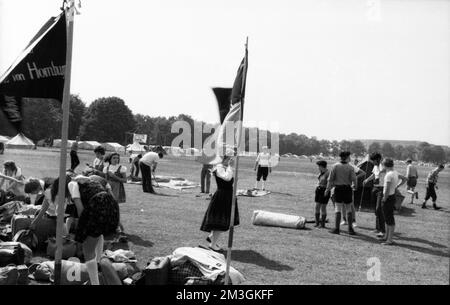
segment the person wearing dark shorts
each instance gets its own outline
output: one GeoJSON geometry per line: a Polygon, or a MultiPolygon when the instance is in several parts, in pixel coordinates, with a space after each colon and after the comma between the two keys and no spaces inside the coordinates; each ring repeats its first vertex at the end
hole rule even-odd
{"type": "Polygon", "coordinates": [[[383,193],[382,206],[385,220],[386,224],[386,231],[385,242],[381,243],[384,245],[390,245],[394,244],[393,240],[393,236],[395,228],[394,209],[396,201],[396,193],[397,189],[407,181],[407,178],[403,176],[398,174],[394,169],[394,163],[392,159],[386,158],[383,163],[383,165],[386,171],[386,174],[384,178],[383,193]],[[401,181],[399,184],[399,179],[401,181]]]}
{"type": "Polygon", "coordinates": [[[255,169],[257,172],[257,177],[255,185],[255,189],[258,189],[258,184],[261,180],[262,177],[262,190],[265,190],[265,185],[268,176],[271,171],[271,155],[267,146],[263,146],[262,148],[262,152],[259,153],[255,162],[255,169]]]}
{"type": "Polygon", "coordinates": [[[353,216],[351,210],[351,204],[353,201],[353,190],[352,185],[355,189],[357,186],[357,179],[353,167],[349,164],[351,152],[345,151],[340,153],[340,162],[334,164],[331,169],[325,193],[326,196],[329,196],[332,188],[334,187],[335,211],[335,229],[330,232],[334,234],[340,234],[340,223],[344,205],[346,205],[348,225],[348,230],[350,235],[354,235],[356,234],[353,228],[353,216]]]}
{"type": "Polygon", "coordinates": [[[410,204],[413,204],[414,198],[418,199],[418,193],[414,191],[417,184],[418,175],[418,171],[416,167],[412,164],[412,160],[408,159],[406,162],[407,166],[406,172],[407,182],[407,192],[411,194],[411,199],[410,204]]]}
{"type": "Polygon", "coordinates": [[[327,216],[326,207],[328,202],[330,198],[330,195],[326,196],[325,193],[327,185],[329,174],[327,167],[327,162],[322,160],[315,163],[319,166],[318,167],[320,173],[318,177],[318,184],[315,191],[315,227],[325,228],[326,216],[327,216]]]}
{"type": "Polygon", "coordinates": [[[438,176],[440,172],[444,169],[444,165],[442,164],[436,168],[428,174],[427,179],[427,186],[425,199],[422,205],[422,209],[426,209],[426,203],[431,197],[433,204],[433,209],[438,210],[442,208],[436,205],[437,198],[436,189],[438,189],[437,185],[438,176]]]}

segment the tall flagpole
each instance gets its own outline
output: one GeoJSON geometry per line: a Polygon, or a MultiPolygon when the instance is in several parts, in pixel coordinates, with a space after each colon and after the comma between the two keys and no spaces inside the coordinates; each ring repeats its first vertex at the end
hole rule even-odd
{"type": "Polygon", "coordinates": [[[62,105],[63,113],[63,117],[61,133],[61,140],[60,163],[58,193],[57,219],[56,242],[57,246],[55,256],[55,285],[60,285],[61,281],[62,252],[63,248],[64,215],[65,211],[65,193],[67,146],[69,121],[70,101],[71,66],[72,56],[73,34],[75,5],[73,0],[65,0],[63,8],[65,12],[68,25],[67,28],[67,41],[65,74],[65,78],[62,105]]]}
{"type": "MultiPolygon", "coordinates": [[[[234,181],[232,199],[231,217],[230,222],[228,241],[228,245],[226,261],[226,266],[225,285],[229,285],[230,280],[229,275],[230,266],[231,262],[231,255],[233,242],[234,228],[235,215],[236,207],[236,195],[238,178],[239,160],[240,149],[243,125],[243,116],[244,102],[245,98],[243,95],[241,99],[240,120],[240,124],[239,128],[237,132],[237,151],[235,168],[234,177],[234,181]]],[[[246,83],[247,68],[248,40],[247,36],[245,48],[246,49],[243,74],[241,93],[244,91],[244,87],[246,83]]]]}

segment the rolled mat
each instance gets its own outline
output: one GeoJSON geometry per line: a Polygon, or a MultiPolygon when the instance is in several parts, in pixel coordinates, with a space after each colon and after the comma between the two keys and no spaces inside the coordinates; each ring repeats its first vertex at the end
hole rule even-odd
{"type": "Polygon", "coordinates": [[[270,226],[299,229],[305,229],[306,218],[300,216],[283,214],[279,213],[275,213],[266,211],[257,210],[253,212],[252,221],[253,225],[270,226]]]}

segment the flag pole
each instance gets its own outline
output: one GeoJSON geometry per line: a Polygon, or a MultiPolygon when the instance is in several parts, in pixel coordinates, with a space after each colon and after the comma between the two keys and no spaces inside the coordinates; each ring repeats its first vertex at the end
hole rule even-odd
{"type": "MultiPolygon", "coordinates": [[[[234,181],[232,199],[232,203],[230,225],[229,229],[228,242],[227,255],[226,260],[226,264],[225,285],[229,285],[230,283],[229,273],[231,261],[231,255],[233,242],[234,230],[234,226],[236,206],[236,197],[238,177],[240,147],[242,134],[243,124],[243,109],[244,101],[245,97],[243,95],[241,99],[240,120],[240,124],[239,128],[237,132],[237,147],[234,177],[234,181]]],[[[248,40],[247,36],[245,47],[246,50],[245,57],[242,85],[241,91],[242,93],[246,82],[247,68],[248,40]]]]}
{"type": "Polygon", "coordinates": [[[56,239],[55,268],[55,285],[60,285],[61,281],[61,276],[63,241],[64,222],[65,204],[64,206],[65,199],[66,165],[68,132],[69,122],[70,100],[71,65],[72,57],[73,34],[74,20],[74,0],[65,0],[62,8],[65,12],[68,24],[67,29],[67,42],[66,57],[65,76],[63,96],[62,107],[63,113],[63,117],[61,133],[61,146],[60,157],[59,180],[58,190],[57,221],[56,239]]]}

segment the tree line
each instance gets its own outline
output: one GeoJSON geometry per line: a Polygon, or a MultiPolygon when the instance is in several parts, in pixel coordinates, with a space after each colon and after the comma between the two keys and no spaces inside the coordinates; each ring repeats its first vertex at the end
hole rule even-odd
{"type": "MultiPolygon", "coordinates": [[[[98,98],[88,106],[76,95],[71,95],[70,106],[69,139],[74,139],[79,135],[81,140],[95,140],[99,142],[116,142],[124,145],[130,143],[132,133],[147,134],[148,138],[147,144],[158,144],[169,147],[178,134],[170,132],[175,121],[185,121],[190,125],[192,133],[190,146],[195,147],[195,137],[201,135],[202,143],[215,132],[215,126],[194,120],[190,115],[183,114],[168,117],[133,114],[124,101],[117,97],[106,97],[98,98]],[[210,128],[210,132],[205,133],[201,126],[210,128]]],[[[350,141],[346,140],[338,141],[331,141],[294,133],[288,134],[279,134],[279,155],[289,153],[309,156],[314,155],[337,156],[340,151],[346,150],[351,151],[356,157],[361,157],[369,153],[377,151],[385,156],[401,160],[410,159],[433,163],[446,162],[450,161],[450,148],[445,146],[438,146],[423,142],[417,145],[393,145],[387,141],[383,143],[373,142],[367,147],[359,140],[350,141]]],[[[50,138],[55,139],[60,138],[62,117],[61,105],[58,101],[35,99],[28,99],[23,102],[23,133],[35,142],[50,138]]],[[[266,138],[270,148],[272,136],[270,131],[260,130],[256,128],[244,128],[245,148],[247,152],[251,148],[249,135],[266,138]]],[[[0,111],[0,134],[13,136],[17,133],[7,122],[4,116],[0,111]]],[[[258,142],[256,147],[260,147],[258,142]]]]}

